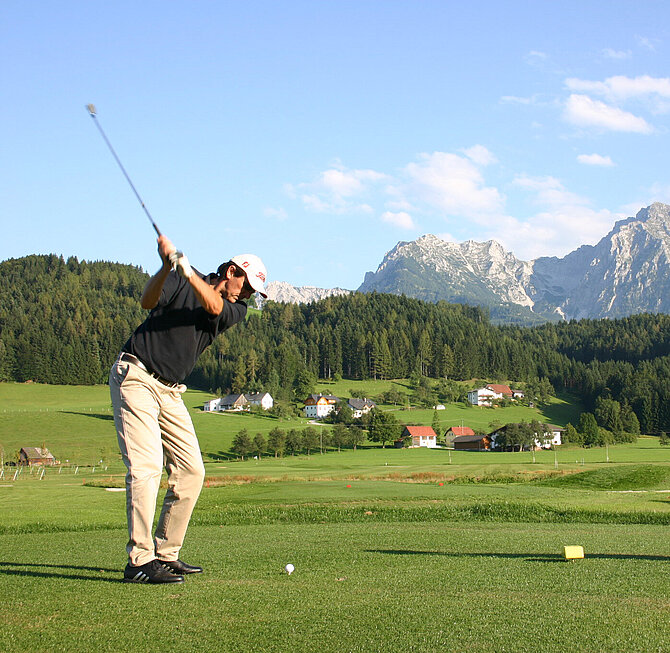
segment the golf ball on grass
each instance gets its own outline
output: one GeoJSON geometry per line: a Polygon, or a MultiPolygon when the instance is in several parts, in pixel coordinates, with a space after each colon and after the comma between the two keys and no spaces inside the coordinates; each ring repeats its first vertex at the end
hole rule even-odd
{"type": "Polygon", "coordinates": [[[293,572],[295,568],[293,564],[289,563],[284,568],[287,574],[289,575],[293,572]]]}

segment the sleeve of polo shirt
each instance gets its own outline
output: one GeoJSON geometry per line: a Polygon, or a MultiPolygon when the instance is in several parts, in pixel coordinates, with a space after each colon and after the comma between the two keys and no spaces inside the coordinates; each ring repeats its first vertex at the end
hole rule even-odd
{"type": "Polygon", "coordinates": [[[184,284],[188,283],[186,279],[182,278],[176,271],[171,271],[168,275],[163,285],[159,299],[158,306],[164,306],[172,302],[177,293],[184,284]]]}
{"type": "Polygon", "coordinates": [[[217,316],[211,316],[211,319],[217,321],[218,331],[226,329],[243,320],[246,316],[247,310],[247,304],[243,301],[238,301],[234,303],[224,299],[224,304],[221,313],[217,316]]]}

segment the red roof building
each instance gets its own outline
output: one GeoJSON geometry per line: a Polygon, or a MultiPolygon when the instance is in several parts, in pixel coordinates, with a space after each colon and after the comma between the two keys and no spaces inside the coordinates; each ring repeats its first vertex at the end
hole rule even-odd
{"type": "Polygon", "coordinates": [[[500,384],[487,384],[486,387],[496,393],[505,396],[512,397],[512,391],[510,387],[506,385],[500,384]]]}
{"type": "Polygon", "coordinates": [[[469,427],[451,427],[447,432],[447,434],[451,434],[455,437],[462,436],[471,436],[476,434],[473,429],[469,427]]]}
{"type": "Polygon", "coordinates": [[[401,438],[411,438],[411,447],[424,447],[433,448],[437,447],[437,436],[432,427],[426,426],[406,426],[402,434],[401,438]]]}

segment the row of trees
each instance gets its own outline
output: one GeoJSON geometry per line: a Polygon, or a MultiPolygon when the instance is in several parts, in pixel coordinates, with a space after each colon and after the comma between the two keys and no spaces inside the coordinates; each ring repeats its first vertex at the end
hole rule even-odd
{"type": "MultiPolygon", "coordinates": [[[[587,320],[547,324],[530,328],[491,325],[485,309],[458,304],[428,303],[403,296],[355,293],[304,305],[266,303],[262,311],[251,311],[248,321],[222,334],[202,357],[187,383],[216,392],[265,390],[283,402],[301,400],[311,391],[317,378],[383,379],[413,377],[417,403],[454,401],[463,393],[463,384],[477,378],[493,381],[514,380],[545,394],[549,388],[576,390],[594,415],[599,397],[611,400],[635,413],[642,432],[670,431],[670,317],[666,315],[638,315],[616,320],[587,320]]],[[[146,315],[138,303],[147,275],[137,267],[101,262],[89,263],[52,255],[13,259],[0,263],[0,379],[65,384],[86,384],[106,382],[108,370],[125,340],[146,315]]],[[[616,433],[616,422],[609,427],[616,433]]]]}
{"type": "MultiPolygon", "coordinates": [[[[231,451],[243,460],[252,455],[259,458],[267,454],[279,457],[317,452],[323,453],[329,450],[355,449],[367,441],[386,445],[400,440],[404,426],[391,412],[374,411],[364,425],[360,422],[347,424],[337,422],[329,428],[324,426],[285,430],[278,427],[271,430],[266,438],[260,432],[252,437],[246,429],[239,430],[233,441],[231,451]]],[[[634,417],[629,430],[612,431],[601,426],[593,413],[582,413],[577,426],[568,424],[563,436],[563,444],[576,444],[587,447],[634,441],[636,435],[634,417]]],[[[489,426],[490,432],[497,431],[496,450],[522,450],[549,443],[552,438],[550,426],[535,420],[504,425],[493,421],[489,426]]],[[[660,441],[662,445],[670,444],[670,438],[662,431],[660,441]]],[[[440,439],[444,435],[439,426],[434,424],[433,428],[440,439]]]]}
{"type": "Polygon", "coordinates": [[[250,455],[254,455],[259,458],[268,452],[276,457],[282,457],[287,453],[293,455],[304,453],[308,455],[315,451],[323,452],[329,449],[353,448],[354,450],[365,441],[365,434],[363,428],[357,425],[337,424],[331,428],[313,427],[285,430],[277,427],[271,430],[266,438],[259,432],[252,438],[247,429],[243,429],[236,434],[231,447],[232,452],[244,459],[250,455]]]}

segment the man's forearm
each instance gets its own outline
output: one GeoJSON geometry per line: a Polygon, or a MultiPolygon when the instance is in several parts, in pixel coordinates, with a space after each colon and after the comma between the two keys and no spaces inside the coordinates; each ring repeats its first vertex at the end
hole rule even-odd
{"type": "Polygon", "coordinates": [[[220,293],[196,274],[194,274],[187,279],[193,289],[199,302],[207,312],[213,315],[219,315],[223,309],[224,300],[220,293]]]}
{"type": "Polygon", "coordinates": [[[144,288],[141,300],[141,304],[142,308],[149,310],[154,308],[158,303],[166,279],[170,271],[170,268],[164,265],[159,271],[148,280],[144,288]]]}
{"type": "Polygon", "coordinates": [[[146,283],[141,299],[141,305],[143,309],[151,310],[158,304],[164,284],[171,270],[169,259],[170,254],[176,249],[169,239],[164,235],[160,235],[157,240],[158,246],[158,252],[162,262],[162,266],[157,273],[152,276],[146,283]]]}

